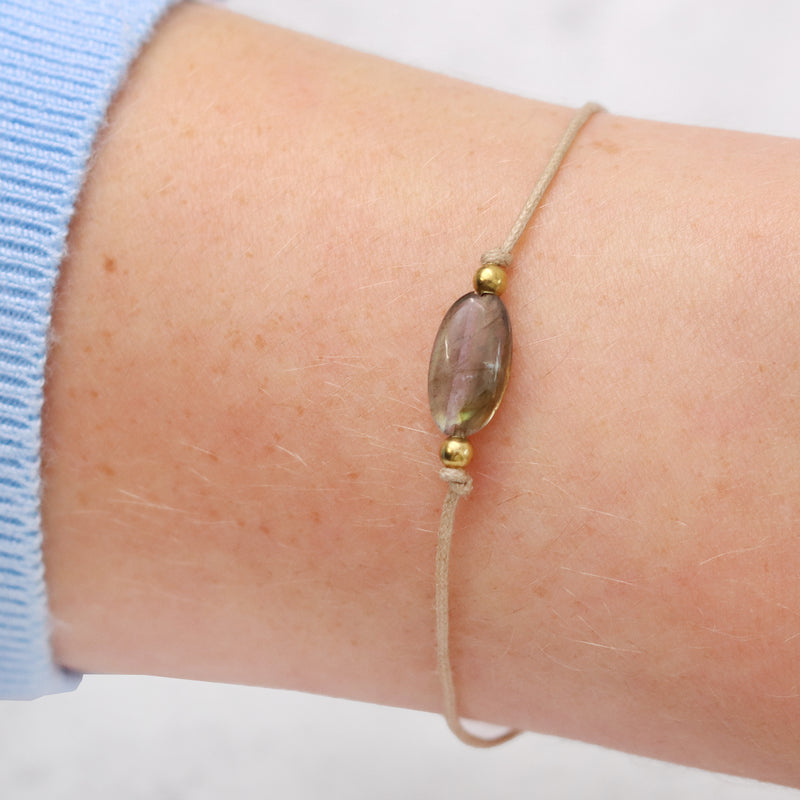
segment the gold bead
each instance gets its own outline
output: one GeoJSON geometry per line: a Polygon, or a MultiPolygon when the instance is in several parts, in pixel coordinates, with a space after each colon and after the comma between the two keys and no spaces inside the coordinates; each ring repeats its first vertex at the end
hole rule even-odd
{"type": "Polygon", "coordinates": [[[493,294],[500,295],[505,291],[507,284],[507,276],[505,268],[497,264],[485,264],[478,269],[474,277],[474,286],[476,291],[480,294],[493,294]]]}
{"type": "Polygon", "coordinates": [[[442,462],[445,467],[461,469],[466,468],[472,459],[473,449],[468,440],[456,437],[449,437],[443,443],[440,452],[440,457],[442,462]]]}

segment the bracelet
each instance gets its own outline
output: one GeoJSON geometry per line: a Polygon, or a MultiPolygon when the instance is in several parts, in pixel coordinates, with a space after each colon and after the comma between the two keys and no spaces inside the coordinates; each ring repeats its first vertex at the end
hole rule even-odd
{"type": "Polygon", "coordinates": [[[433,419],[446,438],[440,449],[441,477],[449,485],[442,509],[437,544],[435,576],[435,593],[437,668],[444,698],[444,716],[452,732],[464,743],[477,747],[491,747],[508,741],[521,732],[513,729],[494,738],[482,738],[465,730],[458,715],[454,680],[449,651],[449,557],[456,509],[459,499],[471,493],[472,479],[466,471],[473,452],[468,437],[480,430],[491,420],[500,404],[508,381],[512,348],[511,328],[508,313],[500,296],[506,288],[506,270],[511,264],[513,250],[580,130],[594,113],[603,110],[598,104],[587,103],[572,118],[502,247],[485,252],[474,278],[474,290],[458,299],[446,313],[435,339],[431,355],[428,379],[429,402],[433,419]]]}

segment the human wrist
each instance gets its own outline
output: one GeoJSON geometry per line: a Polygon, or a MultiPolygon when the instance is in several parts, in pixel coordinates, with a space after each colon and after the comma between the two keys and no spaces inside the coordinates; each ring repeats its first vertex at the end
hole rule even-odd
{"type": "MultiPolygon", "coordinates": [[[[80,667],[264,683],[436,709],[431,626],[433,536],[441,489],[434,477],[438,438],[424,408],[425,366],[436,325],[455,291],[466,290],[479,253],[503,234],[569,112],[353,56],[336,60],[333,48],[195,8],[147,54],[112,122],[74,232],[53,366],[49,503],[54,598],[71,626],[59,638],[66,661],[80,667]]],[[[790,231],[792,175],[776,163],[797,145],[616,119],[608,115],[579,145],[522,245],[509,299],[516,324],[514,377],[498,423],[476,438],[475,478],[482,483],[454,551],[454,626],[466,713],[733,771],[779,775],[781,753],[745,767],[744,735],[766,723],[790,731],[784,711],[745,692],[745,677],[760,669],[761,643],[788,637],[789,613],[765,600],[751,619],[751,599],[730,589],[758,580],[734,554],[751,546],[753,529],[777,536],[793,499],[791,464],[791,363],[756,374],[748,369],[794,349],[788,250],[777,241],[765,249],[757,227],[729,223],[747,219],[754,185],[771,185],[770,229],[790,231]],[[784,506],[761,503],[777,492],[784,506]]],[[[770,598],[790,606],[796,552],[785,542],[765,553],[770,598]]],[[[778,692],[790,672],[791,652],[777,648],[763,672],[778,692]]]]}

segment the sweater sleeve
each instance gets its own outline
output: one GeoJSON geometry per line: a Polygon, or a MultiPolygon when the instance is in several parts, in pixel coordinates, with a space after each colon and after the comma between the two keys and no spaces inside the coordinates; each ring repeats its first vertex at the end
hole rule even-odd
{"type": "Polygon", "coordinates": [[[163,12],[175,0],[0,0],[0,699],[27,699],[75,688],[81,677],[58,667],[53,661],[49,642],[50,622],[41,550],[40,503],[41,418],[48,330],[53,289],[64,252],[68,227],[87,166],[93,142],[110,101],[131,62],[163,12]]]}

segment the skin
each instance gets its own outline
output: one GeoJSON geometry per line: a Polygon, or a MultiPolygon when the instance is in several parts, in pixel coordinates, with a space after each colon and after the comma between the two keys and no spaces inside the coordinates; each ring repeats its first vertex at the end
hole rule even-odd
{"type": "MultiPolygon", "coordinates": [[[[210,8],[187,5],[169,15],[134,67],[110,113],[74,220],[56,301],[46,390],[43,505],[46,565],[57,659],[78,671],[144,673],[290,688],[439,711],[433,632],[433,568],[436,526],[445,488],[437,476],[440,437],[427,410],[426,375],[430,346],[446,308],[469,287],[481,251],[500,245],[572,112],[389,63],[210,8]]],[[[497,419],[473,438],[475,492],[460,508],[451,562],[452,653],[463,715],[566,736],[711,769],[800,786],[800,546],[795,535],[800,516],[798,271],[800,146],[796,141],[643,122],[601,114],[582,132],[515,253],[506,300],[514,329],[514,373],[497,419]]]]}

